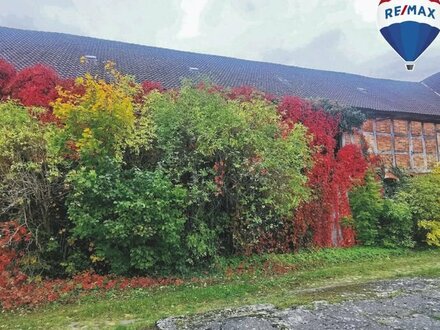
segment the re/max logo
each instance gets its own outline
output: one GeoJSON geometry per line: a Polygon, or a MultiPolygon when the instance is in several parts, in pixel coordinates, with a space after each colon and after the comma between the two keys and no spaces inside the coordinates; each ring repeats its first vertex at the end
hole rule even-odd
{"type": "Polygon", "coordinates": [[[411,15],[424,16],[426,17],[435,19],[435,13],[436,9],[434,9],[422,6],[412,5],[407,5],[403,6],[397,6],[393,8],[386,9],[385,12],[385,18],[387,19],[398,16],[407,15],[411,15]]]}

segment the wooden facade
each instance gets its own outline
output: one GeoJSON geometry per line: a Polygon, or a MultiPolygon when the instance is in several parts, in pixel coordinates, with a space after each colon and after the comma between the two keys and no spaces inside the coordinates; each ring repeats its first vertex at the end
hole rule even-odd
{"type": "Polygon", "coordinates": [[[344,145],[352,143],[360,144],[362,135],[370,153],[381,156],[386,165],[393,167],[397,167],[406,169],[416,173],[420,173],[429,172],[437,162],[440,162],[440,123],[428,122],[413,120],[375,117],[366,121],[360,130],[352,134],[344,134],[342,143],[344,145]]]}

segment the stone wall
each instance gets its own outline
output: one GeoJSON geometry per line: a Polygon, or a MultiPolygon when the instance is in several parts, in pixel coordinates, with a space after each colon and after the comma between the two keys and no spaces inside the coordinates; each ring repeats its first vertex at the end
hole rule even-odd
{"type": "Polygon", "coordinates": [[[362,129],[352,134],[344,134],[342,143],[345,145],[351,143],[361,143],[361,136],[363,136],[370,153],[375,154],[380,156],[388,166],[396,166],[402,168],[408,169],[414,172],[426,172],[432,169],[433,165],[440,161],[440,125],[430,122],[412,121],[399,119],[379,118],[367,120],[363,125],[362,129]]]}

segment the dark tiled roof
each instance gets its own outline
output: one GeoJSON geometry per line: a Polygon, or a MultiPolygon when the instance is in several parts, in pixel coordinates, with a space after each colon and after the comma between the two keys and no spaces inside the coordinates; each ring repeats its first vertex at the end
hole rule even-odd
{"type": "Polygon", "coordinates": [[[198,79],[205,76],[214,83],[227,87],[248,85],[279,96],[290,94],[308,98],[327,98],[344,104],[366,109],[378,110],[386,112],[403,113],[433,116],[440,116],[440,97],[435,91],[440,91],[440,73],[420,83],[378,79],[350,74],[315,70],[283,65],[186,52],[71,35],[4,28],[0,28],[0,57],[12,62],[19,69],[38,63],[42,63],[52,66],[64,77],[74,77],[85,72],[85,65],[80,64],[79,57],[86,55],[92,55],[97,57],[96,73],[103,73],[103,62],[107,60],[115,61],[122,72],[133,75],[140,81],[147,80],[161,81],[168,88],[178,86],[183,78],[198,79]]]}
{"type": "Polygon", "coordinates": [[[437,93],[439,93],[440,95],[440,72],[438,73],[433,75],[425,79],[422,83],[423,84],[428,87],[430,88],[437,93]]]}

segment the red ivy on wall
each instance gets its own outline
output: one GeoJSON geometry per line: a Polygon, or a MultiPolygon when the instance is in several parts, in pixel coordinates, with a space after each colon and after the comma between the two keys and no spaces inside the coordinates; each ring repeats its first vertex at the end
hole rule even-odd
{"type": "Polygon", "coordinates": [[[368,165],[359,147],[354,145],[348,145],[337,151],[337,138],[339,120],[321,110],[314,109],[309,102],[296,97],[284,97],[278,107],[283,120],[289,127],[293,127],[296,123],[301,123],[307,127],[312,136],[310,146],[315,152],[313,156],[314,165],[308,173],[308,184],[314,194],[312,200],[300,206],[293,220],[293,244],[296,248],[309,245],[321,247],[340,246],[351,246],[355,244],[355,234],[349,223],[351,215],[348,197],[349,190],[357,183],[362,182],[368,165]]]}

